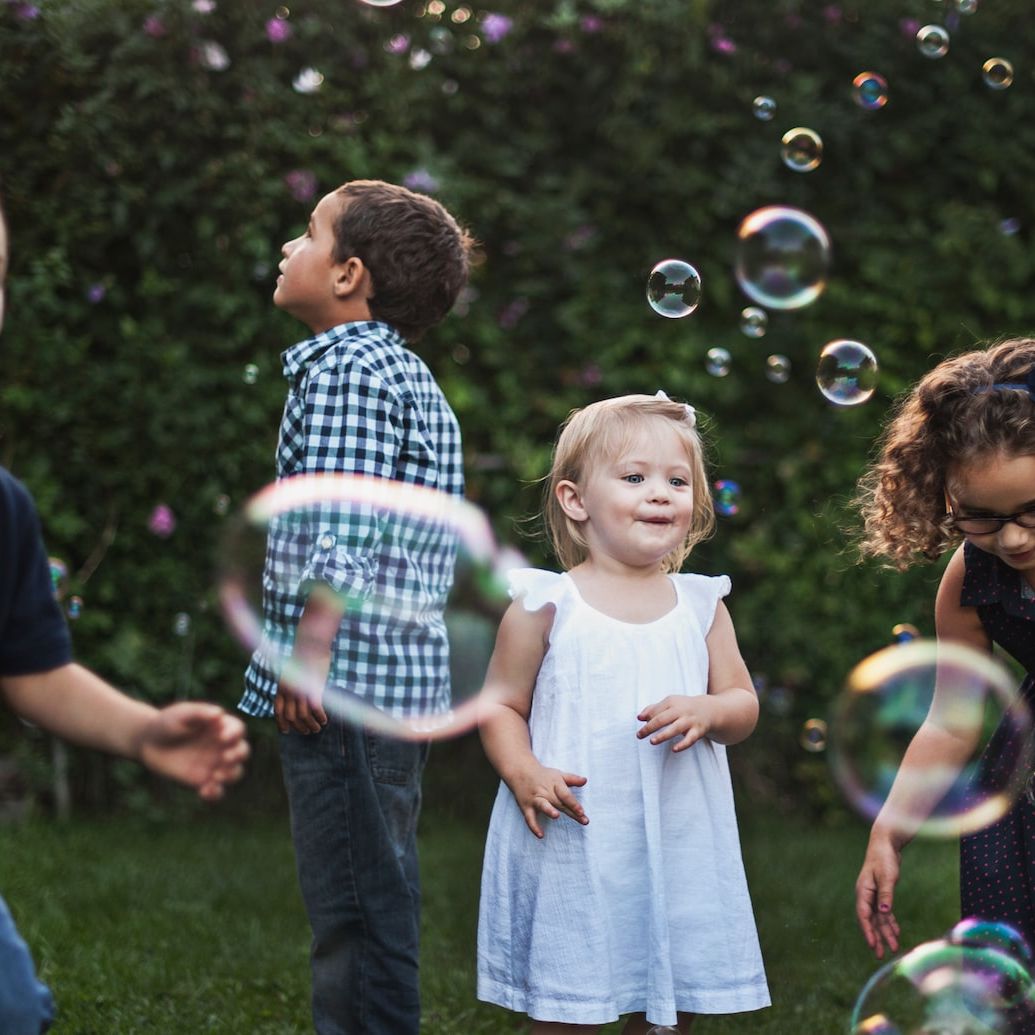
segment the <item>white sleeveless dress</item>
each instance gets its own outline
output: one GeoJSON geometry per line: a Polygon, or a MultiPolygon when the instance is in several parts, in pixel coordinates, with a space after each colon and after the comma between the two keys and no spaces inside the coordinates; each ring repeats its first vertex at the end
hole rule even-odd
{"type": "Polygon", "coordinates": [[[483,864],[478,935],[478,998],[545,1021],[602,1025],[628,1012],[645,1012],[649,1024],[675,1025],[677,1012],[728,1013],[759,1009],[770,1002],[742,861],[725,748],[705,738],[681,753],[636,737],[638,711],[670,694],[703,694],[707,691],[708,660],[705,642],[719,599],[730,591],[727,576],[672,575],[678,603],[654,623],[630,624],[612,618],[586,604],[569,575],[533,569],[511,571],[511,594],[532,612],[552,603],[555,609],[549,645],[535,685],[529,722],[533,752],[544,765],[588,777],[586,786],[574,789],[591,821],[583,827],[564,815],[556,821],[542,816],[545,838],[532,836],[508,788],[501,782],[491,817],[483,864]]]}

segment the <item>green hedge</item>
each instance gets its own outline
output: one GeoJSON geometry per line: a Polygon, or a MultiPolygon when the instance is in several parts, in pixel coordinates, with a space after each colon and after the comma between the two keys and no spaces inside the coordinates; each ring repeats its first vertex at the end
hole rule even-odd
{"type": "MultiPolygon", "coordinates": [[[[8,322],[2,340],[0,456],[37,494],[51,552],[67,560],[84,610],[73,628],[79,658],[135,692],[160,701],[189,688],[232,704],[245,659],[218,616],[212,584],[225,495],[234,507],[269,480],[283,390],[278,353],[305,332],[268,301],[280,243],[303,226],[311,202],[295,198],[310,179],[317,195],[352,177],[411,178],[437,194],[481,240],[483,257],[463,305],[422,346],[464,425],[470,496],[489,511],[503,540],[520,541],[516,520],[533,512],[556,426],[570,408],[606,395],[663,388],[707,414],[717,474],[742,484],[742,508],[694,558],[696,568],[733,574],[731,606],[751,669],[792,694],[789,712],[770,711],[745,757],[764,775],[829,799],[821,762],[799,750],[796,731],[804,719],[823,712],[855,660],[888,642],[893,624],[908,620],[930,634],[935,569],[895,575],[856,565],[848,547],[856,518],[844,507],[892,398],[940,357],[982,338],[1032,332],[1033,48],[1023,0],[998,0],[965,17],[934,3],[662,0],[501,0],[495,9],[406,2],[380,10],[353,0],[305,0],[287,10],[249,0],[39,0],[40,5],[0,1],[0,177],[13,235],[8,322]],[[767,336],[752,341],[737,330],[743,298],[731,275],[736,228],[742,216],[769,202],[803,206],[826,225],[834,244],[830,286],[813,306],[771,317],[767,336]],[[882,362],[879,392],[865,407],[836,409],[815,390],[818,349],[835,336],[867,341],[882,362]],[[703,275],[704,302],[688,319],[667,321],[650,312],[643,293],[651,265],[672,254],[694,263],[703,275]],[[779,136],[794,124],[815,128],[826,144],[821,167],[802,175],[780,163],[779,136]],[[882,111],[863,111],[851,99],[852,77],[869,67],[888,79],[891,100],[882,111]],[[912,37],[919,22],[950,21],[952,48],[940,61],[921,57],[912,37]],[[1018,78],[1008,90],[983,85],[981,63],[993,53],[1013,60],[1018,78]],[[706,373],[703,354],[714,345],[730,349],[734,369],[721,380],[706,373]],[[162,502],[175,512],[176,531],[162,539],[148,531],[149,514],[162,502]],[[763,376],[770,352],[791,358],[791,381],[777,386],[763,376]],[[750,109],[757,93],[777,100],[776,118],[760,123],[750,109]],[[324,75],[317,92],[301,93],[291,83],[307,67],[324,75]],[[191,615],[191,636],[173,634],[177,613],[191,615]]],[[[536,563],[550,563],[540,542],[522,543],[536,563]]]]}

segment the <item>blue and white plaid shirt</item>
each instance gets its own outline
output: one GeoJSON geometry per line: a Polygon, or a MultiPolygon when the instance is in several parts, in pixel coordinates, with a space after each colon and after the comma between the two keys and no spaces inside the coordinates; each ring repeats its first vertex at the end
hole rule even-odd
{"type": "MultiPolygon", "coordinates": [[[[449,707],[449,658],[443,609],[452,583],[456,544],[451,536],[415,521],[408,529],[394,526],[388,535],[377,512],[359,506],[344,526],[302,529],[298,520],[270,521],[264,577],[263,636],[274,650],[256,649],[245,674],[245,691],[238,708],[253,716],[272,716],[281,658],[288,656],[311,584],[322,581],[350,600],[373,600],[376,605],[347,612],[333,647],[329,683],[360,695],[365,702],[396,716],[436,713],[449,707]],[[406,621],[384,602],[406,601],[406,621]],[[295,572],[291,579],[276,579],[278,567],[295,572]]],[[[281,424],[276,463],[277,481],[299,475],[342,474],[363,476],[426,487],[461,499],[463,495],[462,449],[458,422],[429,369],[388,323],[365,321],[343,324],[294,345],[281,355],[289,389],[281,424]]]]}

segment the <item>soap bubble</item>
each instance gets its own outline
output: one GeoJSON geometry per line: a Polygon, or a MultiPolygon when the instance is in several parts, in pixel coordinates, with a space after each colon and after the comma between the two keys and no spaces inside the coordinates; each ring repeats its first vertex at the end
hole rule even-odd
{"type": "Polygon", "coordinates": [[[800,737],[801,746],[807,751],[817,753],[824,751],[826,747],[828,731],[827,724],[823,719],[814,718],[806,721],[803,726],[800,737]]]}
{"type": "Polygon", "coordinates": [[[647,299],[652,309],[660,315],[669,318],[679,318],[687,316],[698,307],[701,296],[701,277],[693,266],[680,259],[667,259],[656,264],[649,275],[647,286],[647,299]]]}
{"type": "Polygon", "coordinates": [[[1018,1030],[1014,1023],[1019,1012],[1027,1008],[1026,1000],[1032,984],[1027,966],[1007,953],[991,947],[952,944],[948,939],[940,939],[922,944],[882,966],[864,986],[854,1006],[849,1028],[854,1035],[1002,1035],[1018,1030]]]}
{"type": "Polygon", "coordinates": [[[886,105],[888,98],[888,84],[884,77],[875,72],[869,71],[864,71],[855,76],[853,80],[853,96],[856,103],[865,110],[878,110],[886,105]]]}
{"type": "Polygon", "coordinates": [[[257,382],[259,374],[259,369],[257,365],[253,363],[248,363],[244,368],[242,375],[242,379],[246,385],[253,385],[257,382]]]}
{"type": "Polygon", "coordinates": [[[965,15],[970,15],[975,13],[978,7],[978,0],[956,0],[956,9],[958,13],[965,15]]]}
{"type": "Polygon", "coordinates": [[[67,564],[59,558],[51,556],[48,560],[52,591],[56,600],[62,600],[67,589],[68,575],[69,574],[67,564]]]}
{"type": "Polygon", "coordinates": [[[768,96],[761,95],[755,97],[752,103],[752,107],[753,113],[756,119],[767,122],[772,120],[777,110],[777,105],[774,99],[768,96]]]}
{"type": "Polygon", "coordinates": [[[768,325],[768,316],[764,309],[756,307],[747,307],[742,310],[740,317],[740,329],[745,336],[752,338],[759,338],[765,335],[768,325]]]}
{"type": "Polygon", "coordinates": [[[837,339],[827,344],[821,352],[816,378],[820,391],[830,402],[843,406],[858,405],[865,402],[872,396],[877,384],[878,366],[873,352],[864,344],[853,340],[837,339]]]}
{"type": "Polygon", "coordinates": [[[784,310],[801,308],[813,302],[824,289],[830,260],[830,240],[824,227],[807,212],[790,206],[765,206],[746,216],[738,227],[734,273],[740,287],[749,298],[766,307],[784,310]]]}
{"type": "Polygon", "coordinates": [[[714,482],[714,504],[716,513],[723,517],[736,515],[739,511],[741,492],[740,485],[735,481],[727,479],[721,479],[714,482]]]}
{"type": "Polygon", "coordinates": [[[781,139],[781,153],[784,164],[795,172],[810,172],[821,164],[823,150],[823,143],[818,133],[806,127],[796,127],[786,132],[781,139]]]}
{"type": "Polygon", "coordinates": [[[982,67],[982,76],[985,83],[989,88],[996,90],[1007,89],[1014,81],[1014,70],[1011,62],[1003,58],[993,57],[986,60],[982,67]]]}
{"type": "Polygon", "coordinates": [[[345,475],[313,475],[282,479],[253,496],[225,525],[220,558],[219,597],[230,628],[274,679],[279,676],[335,716],[399,738],[430,740],[467,731],[476,723],[487,665],[499,621],[509,602],[505,571],[520,564],[520,557],[498,545],[486,515],[471,503],[428,488],[374,478],[345,475]],[[325,614],[341,613],[342,633],[356,648],[336,651],[330,676],[292,655],[295,627],[264,614],[263,603],[275,614],[300,612],[300,586],[319,585],[309,599],[323,601],[325,614]],[[428,692],[433,699],[425,706],[378,708],[369,688],[391,687],[402,679],[407,645],[420,641],[426,666],[448,668],[451,678],[428,692]],[[386,667],[379,680],[372,679],[362,645],[370,644],[366,652],[386,667]]]}
{"type": "Polygon", "coordinates": [[[1007,923],[974,917],[961,919],[946,935],[946,940],[952,944],[991,948],[1005,953],[1030,968],[1035,961],[1031,948],[1020,932],[1007,923]]]}
{"type": "Polygon", "coordinates": [[[880,812],[884,825],[907,836],[954,837],[980,829],[1002,817],[1023,790],[1033,759],[1030,715],[1008,670],[992,656],[960,643],[918,639],[884,648],[860,662],[850,674],[829,719],[831,769],[835,780],[853,807],[870,820],[880,812]],[[903,755],[922,725],[933,735],[949,738],[969,754],[957,764],[931,761],[900,770],[903,755]],[[887,800],[894,783],[895,798],[887,800]]]}
{"type": "Polygon", "coordinates": [[[1021,221],[1015,217],[1007,217],[1002,220],[999,225],[999,230],[1002,235],[1007,236],[1015,236],[1021,229],[1021,221]]]}
{"type": "Polygon", "coordinates": [[[894,642],[899,643],[905,643],[920,637],[920,633],[917,627],[910,623],[899,623],[892,627],[891,633],[894,642]]]}
{"type": "Polygon", "coordinates": [[[766,375],[767,379],[776,384],[784,384],[789,380],[791,371],[791,365],[790,360],[786,356],[779,354],[773,354],[768,357],[766,361],[766,375]]]}
{"type": "Polygon", "coordinates": [[[924,56],[931,59],[938,59],[944,57],[949,50],[950,38],[948,33],[944,27],[934,24],[928,24],[923,26],[917,31],[916,38],[918,50],[924,56]]]}
{"type": "Polygon", "coordinates": [[[74,595],[69,597],[66,606],[66,611],[68,619],[72,621],[78,620],[81,615],[83,606],[83,601],[80,596],[74,595]]]}
{"type": "Polygon", "coordinates": [[[379,8],[386,8],[398,5],[403,0],[362,0],[363,3],[370,7],[379,8]]]}
{"type": "Polygon", "coordinates": [[[732,360],[731,354],[725,348],[715,347],[708,350],[706,357],[706,369],[709,374],[715,377],[724,377],[728,375],[730,371],[732,360]]]}
{"type": "Polygon", "coordinates": [[[220,43],[209,40],[200,40],[197,45],[196,53],[199,63],[209,71],[224,71],[230,66],[230,59],[225,49],[220,43]]]}

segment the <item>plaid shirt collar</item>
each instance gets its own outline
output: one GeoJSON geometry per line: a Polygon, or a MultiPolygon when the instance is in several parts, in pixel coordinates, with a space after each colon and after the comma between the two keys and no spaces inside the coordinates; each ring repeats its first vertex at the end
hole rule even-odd
{"type": "Polygon", "coordinates": [[[295,383],[313,361],[334,345],[353,339],[363,338],[375,334],[397,339],[399,344],[405,346],[405,342],[392,326],[382,321],[355,321],[337,325],[325,331],[296,343],[284,351],[281,356],[284,377],[291,383],[295,383]]]}

